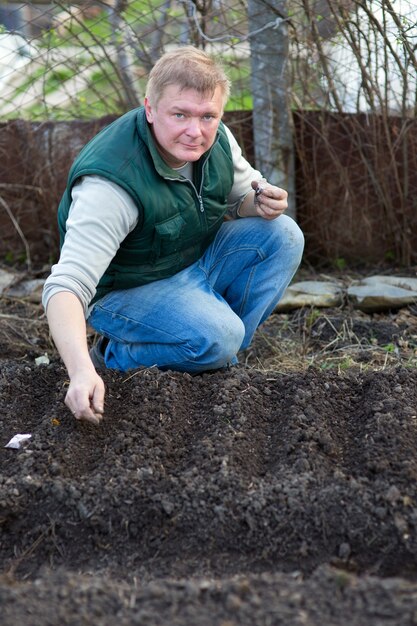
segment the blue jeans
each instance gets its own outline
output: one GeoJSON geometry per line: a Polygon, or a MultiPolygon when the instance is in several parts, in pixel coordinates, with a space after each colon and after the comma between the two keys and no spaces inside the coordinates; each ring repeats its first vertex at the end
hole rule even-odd
{"type": "Polygon", "coordinates": [[[301,260],[304,242],[301,230],[290,217],[283,215],[272,221],[256,217],[224,222],[212,243],[198,261],[172,277],[134,288],[110,292],[96,303],[88,321],[95,330],[109,339],[104,355],[106,367],[124,371],[142,366],[196,373],[222,367],[230,363],[237,363],[237,352],[248,347],[258,326],[270,315],[290,282],[301,260]]]}

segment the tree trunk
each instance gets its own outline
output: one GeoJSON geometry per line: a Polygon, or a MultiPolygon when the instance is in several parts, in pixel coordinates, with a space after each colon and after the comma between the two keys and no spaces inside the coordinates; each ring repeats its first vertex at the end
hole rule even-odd
{"type": "Polygon", "coordinates": [[[289,203],[288,214],[295,218],[295,188],[294,155],[291,112],[289,107],[287,70],[288,60],[288,28],[285,19],[287,12],[287,1],[248,0],[249,37],[251,53],[251,83],[253,99],[253,122],[256,166],[269,182],[287,190],[289,195],[289,203]]]}

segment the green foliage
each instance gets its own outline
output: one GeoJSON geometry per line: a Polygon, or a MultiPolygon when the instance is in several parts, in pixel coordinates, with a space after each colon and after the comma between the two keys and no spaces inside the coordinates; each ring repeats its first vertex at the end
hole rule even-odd
{"type": "Polygon", "coordinates": [[[388,250],[387,252],[386,250],[384,257],[386,262],[393,262],[396,260],[396,256],[394,251],[390,250],[388,250]]]}
{"type": "Polygon", "coordinates": [[[44,93],[49,94],[55,91],[60,87],[61,87],[62,83],[76,76],[77,72],[65,66],[60,66],[62,67],[58,67],[46,74],[44,81],[44,93]]]}
{"type": "Polygon", "coordinates": [[[58,47],[66,43],[61,36],[57,32],[54,28],[50,28],[49,30],[44,32],[38,40],[37,44],[40,49],[50,50],[58,47]]]}
{"type": "Polygon", "coordinates": [[[243,110],[252,110],[253,106],[253,101],[250,84],[250,63],[248,59],[243,60],[238,66],[233,65],[232,61],[233,60],[226,56],[222,61],[231,82],[231,92],[229,100],[225,108],[226,111],[243,110]]]}
{"type": "Polygon", "coordinates": [[[27,259],[26,254],[22,252],[18,254],[17,255],[15,251],[7,251],[3,258],[4,263],[8,265],[16,267],[18,265],[23,265],[26,263],[27,259]]]}
{"type": "Polygon", "coordinates": [[[330,371],[336,369],[337,366],[335,362],[329,359],[330,360],[323,361],[323,362],[319,364],[319,369],[323,371],[330,371]]]}
{"type": "Polygon", "coordinates": [[[13,252],[11,251],[10,251],[6,253],[4,257],[4,261],[8,264],[13,264],[13,263],[15,260],[15,256],[13,252]]]}
{"type": "MultiPolygon", "coordinates": [[[[57,5],[51,9],[53,16],[52,26],[42,32],[33,44],[40,54],[9,82],[0,99],[0,116],[4,115],[7,120],[17,117],[35,120],[46,119],[64,120],[74,118],[90,118],[107,114],[123,114],[132,104],[132,98],[129,92],[132,81],[139,102],[144,91],[150,54],[158,29],[161,35],[160,44],[164,47],[169,43],[179,43],[185,27],[193,29],[182,4],[177,3],[167,6],[166,0],[129,0],[122,12],[118,14],[106,6],[93,17],[88,17],[79,5],[57,5]],[[118,56],[118,44],[125,53],[125,59],[118,56]],[[13,107],[14,101],[19,102],[19,106],[13,107]],[[123,65],[127,58],[128,66],[123,65]]],[[[251,110],[253,106],[250,81],[251,63],[249,58],[236,57],[232,39],[228,39],[222,60],[232,83],[231,94],[226,110],[251,110]]],[[[214,13],[211,19],[219,33],[224,33],[230,24],[242,20],[242,9],[229,8],[226,16],[214,13]]],[[[241,37],[235,36],[235,43],[239,42],[241,37]]]]}
{"type": "Polygon", "coordinates": [[[311,329],[311,328],[320,316],[321,315],[320,310],[316,308],[313,306],[305,318],[305,322],[306,328],[311,329]]]}
{"type": "Polygon", "coordinates": [[[345,259],[340,257],[338,258],[336,258],[333,262],[334,267],[337,269],[341,271],[346,269],[347,267],[347,263],[345,259]]]}
{"type": "Polygon", "coordinates": [[[50,50],[60,48],[79,46],[82,48],[87,49],[98,42],[103,43],[110,42],[111,32],[108,16],[104,13],[98,18],[81,21],[75,18],[71,19],[69,12],[67,17],[64,21],[61,28],[51,28],[43,33],[38,43],[38,47],[50,50]]]}
{"type": "Polygon", "coordinates": [[[27,91],[30,87],[38,81],[42,79],[45,74],[45,68],[39,68],[32,72],[25,81],[24,81],[13,91],[16,96],[27,91]]]}
{"type": "Polygon", "coordinates": [[[351,583],[351,579],[349,574],[348,573],[341,570],[336,570],[333,575],[334,577],[334,581],[336,585],[340,590],[344,590],[348,587],[349,587],[351,583]]]}
{"type": "Polygon", "coordinates": [[[225,108],[226,111],[247,110],[252,110],[253,106],[253,100],[251,94],[247,93],[245,94],[232,94],[229,99],[229,100],[225,108]]]}

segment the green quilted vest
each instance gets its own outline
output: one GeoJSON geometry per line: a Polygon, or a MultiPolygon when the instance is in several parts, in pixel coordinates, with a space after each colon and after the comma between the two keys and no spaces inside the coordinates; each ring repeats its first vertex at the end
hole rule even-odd
{"type": "Polygon", "coordinates": [[[234,174],[231,150],[224,128],[221,122],[215,143],[194,166],[194,184],[166,165],[158,153],[145,117],[144,107],[140,107],[127,113],[105,128],[84,147],[76,159],[69,173],[67,187],[58,208],[58,221],[61,245],[65,237],[66,223],[71,202],[71,189],[80,177],[88,175],[100,175],[119,185],[130,194],[138,208],[139,218],[137,226],[125,239],[99,282],[94,301],[113,290],[130,288],[172,276],[197,260],[211,242],[223,222],[226,210],[227,197],[232,187],[234,174]]]}

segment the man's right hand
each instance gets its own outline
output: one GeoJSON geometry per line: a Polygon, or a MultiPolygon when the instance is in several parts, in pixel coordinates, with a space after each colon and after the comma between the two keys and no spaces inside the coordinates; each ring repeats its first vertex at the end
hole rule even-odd
{"type": "Polygon", "coordinates": [[[65,399],[65,405],[69,408],[76,419],[99,425],[103,417],[105,388],[103,381],[94,369],[79,369],[71,378],[69,387],[65,399]]]}
{"type": "Polygon", "coordinates": [[[104,409],[104,399],[105,391],[104,382],[98,374],[91,360],[88,349],[86,334],[86,326],[83,309],[77,297],[70,292],[63,291],[53,295],[48,303],[47,314],[49,325],[53,339],[66,366],[70,381],[65,400],[67,406],[78,420],[84,420],[97,425],[101,422],[104,409]]]}

